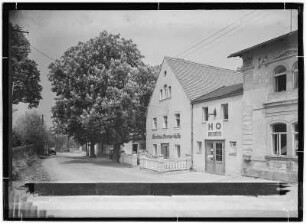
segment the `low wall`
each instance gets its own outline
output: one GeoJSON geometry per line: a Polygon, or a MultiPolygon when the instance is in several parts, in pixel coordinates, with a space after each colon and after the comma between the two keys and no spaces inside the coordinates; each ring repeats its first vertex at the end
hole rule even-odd
{"type": "Polygon", "coordinates": [[[134,166],[137,166],[137,154],[131,154],[121,153],[119,161],[120,163],[127,164],[134,166]]]}
{"type": "Polygon", "coordinates": [[[165,172],[176,171],[189,170],[191,167],[191,160],[190,158],[170,159],[166,159],[158,158],[156,159],[152,158],[148,158],[144,156],[142,157],[140,157],[140,167],[146,169],[152,170],[158,172],[165,172]]]}
{"type": "Polygon", "coordinates": [[[297,158],[279,157],[270,157],[268,156],[263,159],[244,159],[242,171],[242,175],[247,176],[262,178],[271,180],[294,183],[298,182],[298,178],[297,173],[298,165],[297,158]]]}

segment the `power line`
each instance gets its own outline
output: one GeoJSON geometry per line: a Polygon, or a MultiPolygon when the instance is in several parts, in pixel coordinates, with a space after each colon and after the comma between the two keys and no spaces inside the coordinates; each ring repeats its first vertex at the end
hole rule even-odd
{"type": "MultiPolygon", "coordinates": [[[[236,26],[235,26],[229,30],[224,33],[223,33],[210,41],[206,42],[204,45],[200,46],[199,47],[192,50],[190,50],[192,51],[188,53],[183,57],[186,57],[195,52],[201,49],[209,44],[210,44],[223,37],[227,34],[231,32],[240,27],[243,22],[242,20],[241,24],[240,24],[236,26]]],[[[252,12],[247,15],[243,17],[245,18],[251,14],[251,13],[255,13],[253,12],[252,12]]],[[[240,18],[239,20],[241,20],[240,18]]]]}
{"type": "MultiPolygon", "coordinates": [[[[254,21],[251,21],[251,23],[258,22],[256,23],[258,26],[259,22],[258,24],[259,21],[261,23],[264,18],[263,16],[266,16],[266,18],[272,15],[269,14],[268,15],[264,15],[256,18],[258,19],[254,20],[252,19],[254,18],[250,19],[254,21]]],[[[211,47],[210,48],[204,47],[208,45],[209,44],[205,44],[194,51],[195,52],[200,49],[210,49],[211,47]]],[[[237,28],[239,28],[239,26],[237,26],[230,30],[226,33],[224,35],[233,31],[237,28]]],[[[215,39],[216,40],[217,40],[221,38],[222,37],[224,36],[220,36],[215,39]]],[[[189,55],[191,55],[189,54],[187,55],[185,56],[187,57],[189,55]]],[[[212,42],[214,42],[213,40],[212,42]]],[[[210,41],[209,43],[211,43],[210,41]]]]}
{"type": "Polygon", "coordinates": [[[31,44],[30,45],[31,47],[37,51],[42,55],[50,59],[50,60],[57,61],[55,59],[49,56],[37,48],[31,44]]]}
{"type": "Polygon", "coordinates": [[[178,56],[186,54],[186,52],[190,51],[191,50],[201,44],[210,39],[216,35],[222,32],[228,28],[232,26],[238,22],[256,12],[254,11],[251,12],[243,16],[234,22],[218,31],[214,33],[208,37],[204,39],[193,45],[187,49],[177,55],[176,57],[178,57],[178,56]]]}

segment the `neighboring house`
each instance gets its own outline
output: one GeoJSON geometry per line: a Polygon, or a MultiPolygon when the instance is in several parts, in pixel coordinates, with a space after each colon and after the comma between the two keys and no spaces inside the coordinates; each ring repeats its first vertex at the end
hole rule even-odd
{"type": "Polygon", "coordinates": [[[139,152],[143,150],[145,150],[144,145],[145,144],[140,141],[138,142],[129,141],[131,142],[125,143],[121,146],[121,151],[123,151],[127,154],[131,154],[135,153],[137,154],[139,152]]]}
{"type": "Polygon", "coordinates": [[[243,174],[249,176],[253,176],[276,180],[293,181],[297,181],[297,159],[298,137],[298,81],[299,77],[298,60],[298,41],[297,30],[232,54],[228,57],[241,57],[243,61],[242,71],[244,77],[243,86],[244,90],[243,99],[242,128],[242,146],[245,159],[243,169],[243,174]]]}
{"type": "Polygon", "coordinates": [[[148,107],[146,126],[146,144],[147,150],[150,154],[155,155],[163,154],[164,158],[172,159],[190,157],[193,161],[192,124],[192,106],[191,102],[195,99],[201,96],[211,92],[223,86],[227,86],[242,83],[242,75],[238,72],[197,63],[175,58],[165,57],[148,107]]]}
{"type": "Polygon", "coordinates": [[[221,87],[192,101],[193,107],[193,132],[194,138],[193,143],[194,170],[203,171],[210,173],[224,175],[241,175],[242,155],[242,128],[242,120],[241,116],[242,112],[242,107],[243,83],[234,85],[221,87]]]}

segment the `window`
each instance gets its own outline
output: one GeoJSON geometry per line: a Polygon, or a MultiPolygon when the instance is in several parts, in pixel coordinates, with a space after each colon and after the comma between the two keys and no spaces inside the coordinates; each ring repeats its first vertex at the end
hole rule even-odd
{"type": "Polygon", "coordinates": [[[161,153],[164,157],[165,159],[169,158],[169,145],[167,142],[166,144],[162,143],[161,146],[161,153]]]}
{"type": "Polygon", "coordinates": [[[164,74],[165,77],[167,75],[167,71],[165,69],[164,74]]]}
{"type": "Polygon", "coordinates": [[[237,142],[235,141],[230,141],[230,149],[229,154],[232,155],[237,155],[237,142]]]}
{"type": "Polygon", "coordinates": [[[180,127],[180,114],[178,113],[179,114],[175,114],[176,127],[180,127]]]}
{"type": "Polygon", "coordinates": [[[169,117],[165,116],[163,118],[163,128],[166,129],[168,128],[168,118],[169,117]]]}
{"type": "Polygon", "coordinates": [[[283,66],[279,66],[274,69],[275,88],[275,92],[287,91],[286,90],[286,68],[283,66]]]}
{"type": "Polygon", "coordinates": [[[171,86],[169,86],[168,89],[168,95],[170,99],[171,97],[171,86]]]}
{"type": "Polygon", "coordinates": [[[175,145],[175,147],[177,158],[180,158],[181,156],[180,145],[175,145]]]}
{"type": "Polygon", "coordinates": [[[297,155],[298,147],[298,123],[294,123],[292,127],[293,129],[293,135],[294,151],[295,155],[297,155]]]}
{"type": "Polygon", "coordinates": [[[157,144],[153,144],[154,154],[157,155],[158,153],[157,148],[157,144]]]}
{"type": "Polygon", "coordinates": [[[198,153],[202,153],[202,142],[198,141],[197,143],[198,153]]]}
{"type": "Polygon", "coordinates": [[[228,104],[223,104],[221,105],[222,109],[223,119],[226,120],[230,119],[229,118],[228,109],[228,104]]]}
{"type": "Polygon", "coordinates": [[[161,88],[160,93],[160,100],[164,99],[163,98],[163,90],[161,88]]]}
{"type": "Polygon", "coordinates": [[[164,94],[164,99],[168,98],[168,89],[167,85],[164,85],[164,92],[165,96],[164,94]]]}
{"type": "Polygon", "coordinates": [[[153,129],[157,129],[157,118],[153,118],[152,127],[153,129]]]}
{"type": "Polygon", "coordinates": [[[272,146],[273,154],[276,155],[287,155],[287,129],[286,124],[280,123],[276,124],[271,125],[272,135],[272,146]]]}
{"type": "Polygon", "coordinates": [[[297,88],[298,86],[298,64],[296,61],[293,66],[293,88],[297,88]]]}
{"type": "Polygon", "coordinates": [[[202,120],[203,122],[208,121],[208,115],[209,117],[208,112],[208,107],[203,107],[202,110],[202,120]]]}

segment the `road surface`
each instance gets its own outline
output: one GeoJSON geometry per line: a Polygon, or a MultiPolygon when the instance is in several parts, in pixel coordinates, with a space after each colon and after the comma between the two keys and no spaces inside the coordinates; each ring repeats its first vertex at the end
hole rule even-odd
{"type": "MultiPolygon", "coordinates": [[[[67,217],[80,218],[84,217],[88,218],[93,217],[110,217],[114,218],[119,217],[170,217],[174,218],[191,217],[275,217],[289,218],[287,217],[297,217],[297,184],[290,185],[288,194],[282,195],[253,196],[221,195],[218,196],[214,195],[152,196],[95,196],[91,195],[79,196],[48,196],[34,195],[31,202],[41,210],[46,210],[48,216],[53,216],[56,218],[67,217]]],[[[60,153],[57,155],[43,160],[42,165],[48,173],[52,183],[93,183],[126,182],[216,182],[270,182],[265,180],[243,177],[220,176],[216,175],[198,172],[188,172],[164,174],[159,174],[119,164],[103,158],[88,158],[82,154],[60,153]]]]}
{"type": "Polygon", "coordinates": [[[42,164],[49,175],[51,182],[62,183],[62,182],[77,183],[90,183],[97,182],[101,183],[106,182],[181,182],[269,182],[268,180],[239,176],[223,176],[200,172],[189,171],[179,172],[172,172],[161,174],[147,170],[143,170],[138,167],[132,167],[128,165],[123,165],[112,161],[106,158],[91,158],[87,157],[83,154],[71,153],[59,153],[55,156],[51,156],[50,158],[43,160],[42,164]]]}

